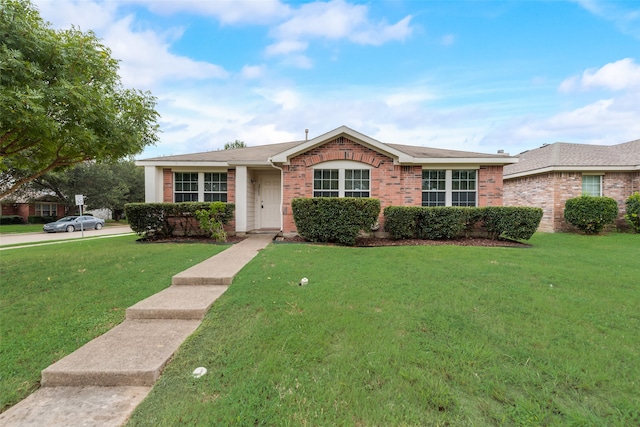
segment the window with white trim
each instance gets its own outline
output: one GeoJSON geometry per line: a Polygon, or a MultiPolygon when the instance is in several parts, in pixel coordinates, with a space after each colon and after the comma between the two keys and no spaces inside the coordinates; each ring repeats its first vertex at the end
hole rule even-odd
{"type": "Polygon", "coordinates": [[[590,196],[602,196],[602,175],[582,175],[582,194],[590,196]]]}
{"type": "Polygon", "coordinates": [[[314,169],[313,192],[313,197],[370,197],[371,192],[371,172],[369,168],[359,168],[355,167],[360,163],[349,161],[324,162],[325,168],[314,169]]]}
{"type": "Polygon", "coordinates": [[[48,216],[53,217],[57,216],[57,204],[55,203],[35,203],[35,215],[38,216],[48,216]]]}
{"type": "Polygon", "coordinates": [[[476,170],[452,170],[452,206],[476,206],[476,176],[477,178],[476,170]]]}
{"type": "Polygon", "coordinates": [[[345,197],[369,197],[370,193],[370,171],[367,169],[345,169],[345,197]]]}
{"type": "Polygon", "coordinates": [[[422,175],[422,206],[445,206],[446,198],[445,200],[446,192],[446,170],[423,170],[422,175]]]}
{"type": "Polygon", "coordinates": [[[204,173],[204,202],[213,202],[218,201],[223,202],[227,202],[227,173],[204,173]]]}
{"type": "Polygon", "coordinates": [[[423,169],[422,174],[422,206],[477,206],[477,170],[472,169],[462,170],[455,170],[423,169]]]}
{"type": "Polygon", "coordinates": [[[316,169],[314,172],[314,188],[313,197],[339,197],[339,169],[316,169]]]}
{"type": "Polygon", "coordinates": [[[174,202],[194,202],[198,201],[198,173],[188,173],[176,172],[174,176],[174,202]]]}

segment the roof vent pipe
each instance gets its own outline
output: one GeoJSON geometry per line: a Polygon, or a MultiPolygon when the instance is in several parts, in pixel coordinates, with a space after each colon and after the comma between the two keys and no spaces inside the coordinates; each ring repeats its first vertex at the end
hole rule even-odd
{"type": "Polygon", "coordinates": [[[305,129],[305,141],[309,139],[308,138],[309,129],[305,129]]]}
{"type": "Polygon", "coordinates": [[[499,154],[504,154],[504,150],[502,149],[500,149],[496,152],[499,154]]]}

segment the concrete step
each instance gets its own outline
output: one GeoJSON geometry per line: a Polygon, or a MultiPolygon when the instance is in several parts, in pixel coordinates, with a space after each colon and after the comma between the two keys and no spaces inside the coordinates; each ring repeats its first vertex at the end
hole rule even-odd
{"type": "Polygon", "coordinates": [[[160,292],[130,307],[126,311],[126,318],[130,320],[139,319],[165,319],[202,320],[215,300],[225,292],[228,286],[204,285],[197,286],[189,285],[171,286],[160,292]]]}
{"type": "Polygon", "coordinates": [[[82,426],[119,427],[124,425],[135,408],[151,392],[151,387],[103,387],[90,386],[86,387],[45,387],[38,390],[0,415],[0,425],[6,427],[59,427],[82,426]]]}
{"type": "Polygon", "coordinates": [[[233,279],[238,272],[265,247],[274,239],[275,233],[267,234],[255,234],[212,257],[172,277],[172,285],[230,285],[233,279]]]}
{"type": "Polygon", "coordinates": [[[42,371],[41,386],[46,387],[87,386],[152,386],[159,376],[163,368],[177,349],[188,336],[195,331],[200,324],[200,320],[125,320],[123,323],[97,338],[42,371]]]}

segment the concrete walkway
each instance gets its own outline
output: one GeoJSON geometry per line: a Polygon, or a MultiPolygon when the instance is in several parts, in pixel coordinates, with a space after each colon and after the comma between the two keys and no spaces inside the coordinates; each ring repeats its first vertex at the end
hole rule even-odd
{"type": "Polygon", "coordinates": [[[236,273],[273,240],[275,234],[254,234],[222,252],[174,276],[170,287],[128,308],[124,322],[42,371],[42,388],[0,415],[0,426],[120,426],[124,424],[137,405],[146,397],[171,357],[186,338],[197,329],[212,304],[228,287],[236,273]]]}

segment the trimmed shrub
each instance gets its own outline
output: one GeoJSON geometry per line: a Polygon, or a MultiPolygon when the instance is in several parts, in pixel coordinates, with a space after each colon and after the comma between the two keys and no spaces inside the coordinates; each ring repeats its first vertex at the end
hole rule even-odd
{"type": "Polygon", "coordinates": [[[626,213],[624,217],[627,223],[628,223],[635,233],[640,233],[640,192],[636,192],[627,198],[626,203],[626,213]]]}
{"type": "Polygon", "coordinates": [[[605,226],[614,222],[618,215],[618,209],[617,202],[613,199],[608,197],[584,196],[568,199],[565,204],[564,216],[565,220],[587,234],[597,234],[601,232],[605,226]]]}
{"type": "Polygon", "coordinates": [[[360,230],[370,230],[371,226],[375,224],[380,211],[380,200],[370,198],[299,198],[292,200],[292,211],[298,233],[307,240],[318,242],[335,242],[346,245],[354,245],[360,230]]]}
{"type": "Polygon", "coordinates": [[[543,216],[543,212],[541,208],[529,207],[483,207],[479,208],[480,212],[480,217],[484,227],[487,231],[492,239],[500,237],[516,240],[526,240],[530,239],[537,229],[543,216]]]}
{"type": "Polygon", "coordinates": [[[20,216],[16,215],[3,215],[5,216],[0,216],[0,225],[18,224],[22,224],[22,219],[20,216]]]}
{"type": "Polygon", "coordinates": [[[53,216],[39,216],[31,215],[33,216],[28,216],[27,220],[28,224],[44,224],[56,221],[57,218],[53,216]]]}
{"type": "Polygon", "coordinates": [[[444,239],[451,239],[459,236],[465,229],[467,225],[468,208],[460,207],[427,207],[419,209],[416,219],[416,237],[419,239],[435,240],[444,239]]]}
{"type": "MultiPolygon", "coordinates": [[[[200,210],[209,210],[212,203],[192,202],[184,203],[133,203],[125,205],[125,214],[132,230],[141,236],[152,238],[166,238],[174,236],[178,232],[184,236],[202,235],[203,232],[195,218],[195,211],[200,210]]],[[[231,203],[226,203],[224,211],[218,215],[219,220],[225,225],[233,218],[235,205],[231,203]]]]}
{"type": "Polygon", "coordinates": [[[389,206],[384,209],[384,227],[393,239],[407,239],[416,238],[416,218],[421,207],[397,206],[389,206]]]}
{"type": "Polygon", "coordinates": [[[388,207],[384,209],[385,221],[385,229],[393,239],[404,239],[411,238],[435,240],[457,238],[477,230],[486,232],[490,238],[495,239],[500,237],[518,240],[528,240],[536,231],[542,218],[543,212],[541,208],[527,207],[388,207]]]}

